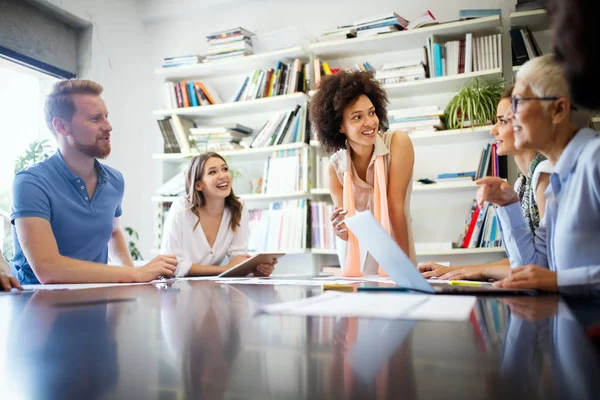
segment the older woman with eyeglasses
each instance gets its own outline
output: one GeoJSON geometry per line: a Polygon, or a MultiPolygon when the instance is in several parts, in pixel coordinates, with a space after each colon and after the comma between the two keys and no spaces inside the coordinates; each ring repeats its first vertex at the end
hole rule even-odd
{"type": "Polygon", "coordinates": [[[553,59],[551,54],[530,60],[519,70],[511,101],[516,149],[536,150],[546,156],[554,167],[546,193],[546,214],[535,235],[531,233],[521,211],[517,194],[505,181],[488,176],[476,182],[481,186],[477,195],[480,205],[487,201],[499,206],[497,213],[512,269],[508,277],[495,283],[498,287],[513,288],[530,288],[579,295],[600,294],[600,134],[588,128],[578,129],[578,124],[572,112],[568,86],[562,69],[553,59]]]}

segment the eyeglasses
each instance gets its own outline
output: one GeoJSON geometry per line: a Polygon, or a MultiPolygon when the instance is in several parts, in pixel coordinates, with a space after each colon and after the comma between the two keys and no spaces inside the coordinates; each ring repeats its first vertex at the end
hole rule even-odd
{"type": "Polygon", "coordinates": [[[529,100],[550,101],[554,101],[560,99],[560,97],[511,97],[511,105],[512,113],[516,115],[518,108],[520,102],[529,100]]]}

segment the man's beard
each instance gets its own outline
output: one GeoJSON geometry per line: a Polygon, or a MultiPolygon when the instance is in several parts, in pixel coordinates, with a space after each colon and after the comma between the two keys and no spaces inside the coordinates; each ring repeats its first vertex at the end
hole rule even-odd
{"type": "Polygon", "coordinates": [[[110,142],[107,146],[103,146],[98,142],[93,145],[85,145],[78,143],[74,141],[73,143],[75,148],[80,152],[90,157],[101,159],[107,158],[111,151],[111,147],[110,142]]]}

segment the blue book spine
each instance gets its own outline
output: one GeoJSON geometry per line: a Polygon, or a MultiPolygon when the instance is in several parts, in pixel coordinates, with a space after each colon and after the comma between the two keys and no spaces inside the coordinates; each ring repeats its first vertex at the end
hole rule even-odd
{"type": "Polygon", "coordinates": [[[434,45],[435,71],[435,76],[438,77],[443,76],[442,61],[442,53],[441,46],[439,43],[435,43],[434,45]]]}
{"type": "Polygon", "coordinates": [[[199,106],[199,103],[196,94],[194,86],[194,82],[189,82],[187,83],[189,98],[190,98],[190,102],[193,107],[195,107],[199,106]]]}
{"type": "Polygon", "coordinates": [[[247,75],[243,83],[236,94],[234,98],[233,102],[238,102],[248,83],[249,79],[249,78],[247,75]]]}
{"type": "Polygon", "coordinates": [[[442,174],[438,174],[438,179],[444,179],[453,178],[464,177],[468,176],[469,177],[475,178],[476,174],[476,172],[474,171],[471,171],[467,172],[447,173],[442,174]]]}

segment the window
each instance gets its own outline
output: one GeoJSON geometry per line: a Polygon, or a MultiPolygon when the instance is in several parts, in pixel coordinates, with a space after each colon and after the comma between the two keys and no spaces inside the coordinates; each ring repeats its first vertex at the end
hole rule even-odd
{"type": "Polygon", "coordinates": [[[0,214],[3,226],[0,239],[5,242],[4,237],[10,234],[10,221],[8,220],[11,210],[12,185],[15,163],[17,159],[29,146],[34,140],[48,139],[48,144],[55,150],[56,143],[50,131],[46,126],[44,116],[44,107],[45,95],[50,91],[53,84],[59,79],[0,57],[0,110],[1,131],[0,136],[2,142],[0,146],[0,214]]]}

